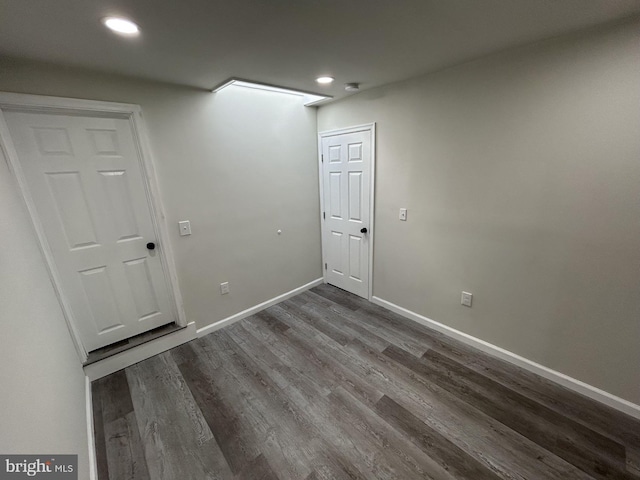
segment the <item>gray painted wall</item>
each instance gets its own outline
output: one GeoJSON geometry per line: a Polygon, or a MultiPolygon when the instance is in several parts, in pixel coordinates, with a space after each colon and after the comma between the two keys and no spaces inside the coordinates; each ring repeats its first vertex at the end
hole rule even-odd
{"type": "Polygon", "coordinates": [[[494,344],[640,405],[640,48],[640,25],[636,21],[504,52],[421,78],[368,91],[318,109],[319,131],[377,121],[377,158],[374,271],[374,295],[494,344]],[[462,289],[475,294],[472,309],[459,305],[462,289]],[[408,207],[408,222],[398,221],[398,208],[408,207]]]}
{"type": "Polygon", "coordinates": [[[79,454],[79,478],[89,479],[88,450],[85,400],[85,378],[45,266],[27,211],[19,194],[16,183],[0,149],[0,323],[2,327],[0,342],[0,452],[4,454],[79,454]]]}
{"type": "Polygon", "coordinates": [[[37,63],[0,59],[0,91],[40,94],[132,103],[142,106],[156,164],[162,198],[168,221],[182,295],[188,320],[196,322],[199,329],[321,277],[321,261],[316,144],[316,109],[302,106],[300,97],[235,87],[217,93],[75,70],[37,63]],[[177,221],[190,219],[193,233],[190,237],[179,237],[177,221]],[[221,297],[219,283],[229,281],[231,293],[221,297]]]}

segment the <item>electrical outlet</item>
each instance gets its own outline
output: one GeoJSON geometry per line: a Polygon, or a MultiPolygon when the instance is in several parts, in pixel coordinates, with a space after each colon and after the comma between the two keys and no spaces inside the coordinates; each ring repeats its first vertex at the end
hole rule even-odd
{"type": "Polygon", "coordinates": [[[191,233],[190,221],[186,220],[188,221],[179,221],[178,223],[180,236],[184,236],[191,235],[192,231],[191,233]]]}
{"type": "Polygon", "coordinates": [[[220,284],[220,288],[221,294],[222,295],[228,294],[230,292],[229,283],[230,282],[225,282],[220,284]]]}
{"type": "Polygon", "coordinates": [[[472,306],[472,300],[473,296],[472,293],[466,292],[463,291],[461,297],[461,304],[465,306],[470,307],[472,306]]]}
{"type": "Polygon", "coordinates": [[[399,215],[399,219],[402,221],[406,221],[407,219],[407,209],[405,208],[400,208],[399,215]]]}

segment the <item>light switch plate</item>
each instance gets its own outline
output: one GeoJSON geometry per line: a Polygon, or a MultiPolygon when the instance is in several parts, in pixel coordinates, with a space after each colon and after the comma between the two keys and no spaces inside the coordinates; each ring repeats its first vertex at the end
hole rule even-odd
{"type": "Polygon", "coordinates": [[[229,286],[229,282],[224,282],[220,284],[221,295],[224,295],[229,293],[230,291],[229,286]]]}
{"type": "Polygon", "coordinates": [[[399,215],[399,219],[402,221],[406,221],[407,219],[407,209],[405,208],[400,208],[399,215]]]}
{"type": "Polygon", "coordinates": [[[180,236],[184,236],[191,235],[191,230],[190,221],[186,220],[188,221],[179,221],[178,223],[180,236]]]}
{"type": "Polygon", "coordinates": [[[465,306],[470,307],[472,306],[472,300],[473,296],[472,293],[462,291],[461,302],[461,304],[465,306]]]}

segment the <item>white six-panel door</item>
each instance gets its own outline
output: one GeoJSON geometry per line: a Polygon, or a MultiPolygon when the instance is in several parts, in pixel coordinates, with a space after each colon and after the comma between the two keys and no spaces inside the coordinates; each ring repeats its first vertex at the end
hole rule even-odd
{"type": "Polygon", "coordinates": [[[325,280],[331,284],[365,298],[369,297],[369,284],[370,214],[370,192],[372,153],[372,135],[371,130],[332,135],[322,134],[321,139],[323,195],[323,248],[325,260],[325,280]]]}
{"type": "Polygon", "coordinates": [[[139,153],[128,119],[5,111],[4,115],[32,198],[52,254],[63,292],[68,301],[85,349],[90,351],[130,337],[175,320],[166,279],[158,253],[147,249],[147,242],[157,242],[139,160],[139,153]]]}

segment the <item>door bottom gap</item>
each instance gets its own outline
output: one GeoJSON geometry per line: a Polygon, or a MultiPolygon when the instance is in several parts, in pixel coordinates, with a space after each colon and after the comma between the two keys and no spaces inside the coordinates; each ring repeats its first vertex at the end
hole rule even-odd
{"type": "Polygon", "coordinates": [[[185,327],[179,326],[174,322],[169,324],[158,327],[151,330],[132,337],[92,351],[88,353],[87,360],[83,363],[83,367],[131,349],[143,344],[161,337],[175,332],[185,327]]]}

